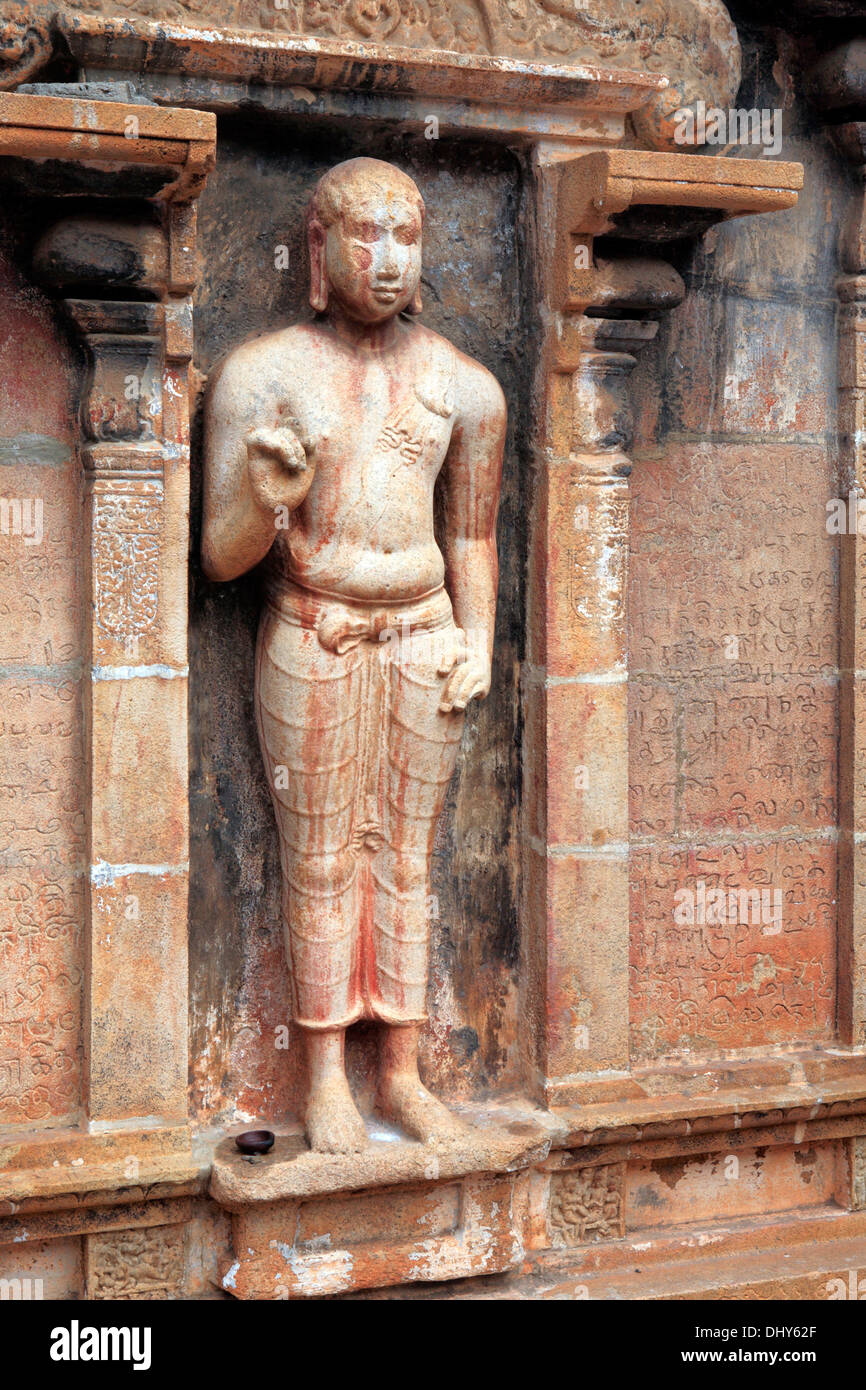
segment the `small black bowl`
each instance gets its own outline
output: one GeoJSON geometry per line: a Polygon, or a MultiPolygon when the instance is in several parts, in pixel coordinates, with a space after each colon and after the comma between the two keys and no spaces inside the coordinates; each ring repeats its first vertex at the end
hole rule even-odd
{"type": "Polygon", "coordinates": [[[268,1152],[273,1148],[275,1137],[271,1131],[265,1130],[255,1130],[242,1133],[235,1138],[235,1145],[242,1154],[263,1154],[268,1152]]]}

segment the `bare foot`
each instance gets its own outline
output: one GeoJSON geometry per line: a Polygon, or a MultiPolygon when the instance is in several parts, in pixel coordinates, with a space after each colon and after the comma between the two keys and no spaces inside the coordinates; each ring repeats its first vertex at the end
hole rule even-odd
{"type": "Polygon", "coordinates": [[[367,1146],[368,1140],[365,1125],[354,1103],[345,1076],[339,1073],[332,1074],[311,1087],[305,1114],[305,1131],[310,1148],[316,1151],[338,1154],[359,1152],[367,1146]]]}
{"type": "Polygon", "coordinates": [[[410,1135],[423,1143],[455,1141],[467,1133],[464,1124],[426,1089],[415,1071],[384,1076],[381,1081],[378,1100],[383,1114],[410,1135]]]}

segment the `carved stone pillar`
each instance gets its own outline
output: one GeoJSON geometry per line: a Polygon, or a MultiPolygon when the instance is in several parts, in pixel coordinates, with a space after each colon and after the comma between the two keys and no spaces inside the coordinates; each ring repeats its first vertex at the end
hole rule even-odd
{"type": "Polygon", "coordinates": [[[89,895],[85,997],[85,1120],[91,1136],[122,1129],[127,1176],[139,1178],[150,1161],[187,1150],[187,576],[189,460],[189,365],[192,353],[191,291],[195,281],[195,201],[213,157],[215,119],[209,114],[161,111],[148,105],[19,94],[0,96],[0,146],[6,154],[51,162],[50,192],[136,199],[134,211],[77,214],[57,222],[36,247],[35,273],[60,296],[87,349],[89,371],[80,407],[80,456],[87,478],[84,540],[89,581],[90,672],[84,696],[89,768],[89,895]]]}
{"type": "Polygon", "coordinates": [[[631,428],[626,383],[638,348],[656,335],[657,323],[602,317],[606,308],[671,307],[681,296],[676,275],[661,263],[651,262],[643,270],[597,265],[594,238],[613,229],[616,216],[636,204],[704,208],[726,217],[793,206],[803,177],[798,165],[614,150],[575,154],[542,144],[536,154],[537,198],[536,251],[543,298],[545,334],[536,385],[536,480],[530,544],[529,627],[526,673],[526,763],[527,805],[525,875],[527,1066],[532,1092],[547,1103],[566,1104],[590,1097],[593,1080],[628,1095],[629,941],[627,654],[628,456],[631,428]]]}
{"type": "Polygon", "coordinates": [[[116,263],[139,265],[135,288],[159,296],[158,301],[66,299],[66,306],[87,345],[92,371],[81,409],[87,489],[91,673],[88,713],[91,783],[89,984],[86,1015],[87,1113],[91,1128],[153,1117],[185,1124],[187,1107],[187,960],[186,937],[188,861],[187,766],[187,585],[189,458],[188,370],[192,352],[192,289],[195,228],[194,206],[170,204],[159,227],[64,221],[38,247],[37,259],[55,283],[84,278],[117,287],[116,263]],[[87,244],[89,234],[94,248],[89,266],[78,266],[64,251],[87,244]],[[154,238],[163,254],[145,254],[154,238]]]}
{"type": "Polygon", "coordinates": [[[628,985],[627,660],[625,619],[628,532],[629,414],[625,387],[636,358],[627,351],[630,325],[585,319],[555,338],[545,383],[544,424],[546,441],[533,505],[526,685],[528,819],[527,918],[532,927],[530,981],[538,992],[532,1012],[533,1073],[545,1099],[552,1099],[580,1073],[628,1069],[628,985]]]}

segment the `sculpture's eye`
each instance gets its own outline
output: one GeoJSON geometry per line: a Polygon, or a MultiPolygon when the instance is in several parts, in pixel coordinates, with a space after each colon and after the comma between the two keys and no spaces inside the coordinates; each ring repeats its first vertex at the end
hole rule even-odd
{"type": "Polygon", "coordinates": [[[416,243],[420,238],[420,226],[415,222],[398,225],[394,230],[394,236],[398,243],[408,246],[416,243]]]}
{"type": "Polygon", "coordinates": [[[381,230],[375,222],[367,221],[353,223],[351,230],[353,238],[362,242],[374,242],[379,239],[381,230]]]}

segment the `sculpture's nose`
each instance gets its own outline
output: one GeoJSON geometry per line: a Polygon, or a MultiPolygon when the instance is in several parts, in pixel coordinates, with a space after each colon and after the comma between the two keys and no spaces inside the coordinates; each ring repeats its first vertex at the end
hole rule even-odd
{"type": "Polygon", "coordinates": [[[400,270],[396,243],[392,235],[388,234],[382,241],[382,251],[378,277],[380,280],[387,279],[395,279],[399,277],[400,270]]]}

